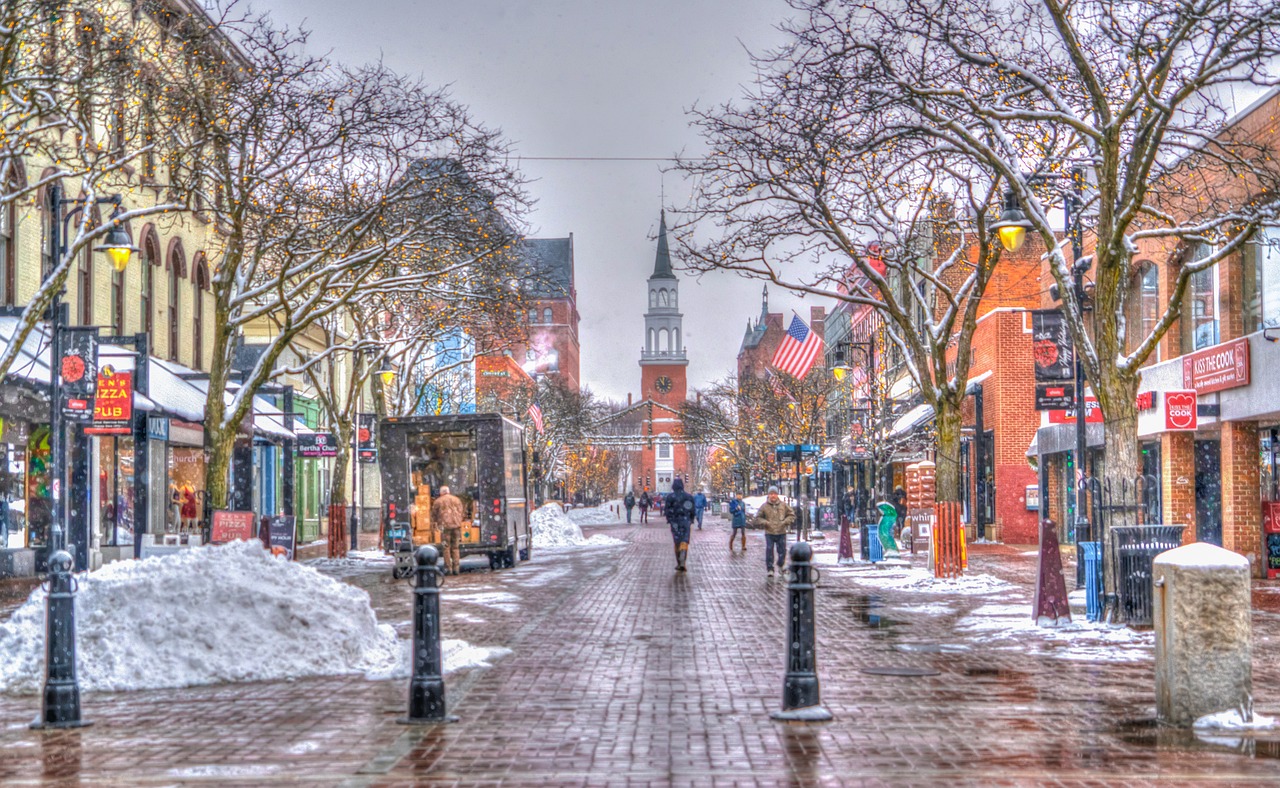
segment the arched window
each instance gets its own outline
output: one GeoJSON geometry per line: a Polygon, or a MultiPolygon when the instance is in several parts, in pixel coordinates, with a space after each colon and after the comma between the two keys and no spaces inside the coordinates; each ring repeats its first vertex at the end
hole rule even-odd
{"type": "Polygon", "coordinates": [[[678,292],[674,287],[670,292],[670,298],[671,300],[670,305],[674,308],[678,306],[678,292]]]}
{"type": "Polygon", "coordinates": [[[180,342],[180,295],[179,280],[185,277],[186,268],[185,257],[180,240],[175,238],[170,245],[166,261],[168,288],[168,304],[167,308],[169,345],[168,356],[171,361],[178,361],[180,342]]]}
{"type": "Polygon", "coordinates": [[[150,336],[153,330],[155,301],[154,296],[154,271],[161,263],[159,239],[152,225],[148,224],[142,231],[141,258],[142,269],[140,273],[141,278],[140,331],[150,336]]]}
{"type": "Polygon", "coordinates": [[[657,453],[657,459],[667,460],[671,458],[671,437],[664,435],[658,438],[657,453]]]}
{"type": "Polygon", "coordinates": [[[537,320],[538,314],[536,309],[529,309],[527,313],[527,319],[530,324],[536,324],[537,320]]]}
{"type": "Polygon", "coordinates": [[[656,351],[655,344],[655,329],[649,328],[647,334],[647,339],[646,350],[650,352],[656,351]]]}
{"type": "Polygon", "coordinates": [[[193,267],[193,367],[200,370],[203,366],[203,301],[205,292],[209,290],[210,284],[209,272],[205,255],[202,251],[196,255],[193,267]]]}
{"type": "MultiPolygon", "coordinates": [[[[1126,348],[1129,353],[1135,350],[1153,330],[1160,315],[1158,268],[1151,260],[1135,261],[1134,271],[1129,298],[1129,315],[1126,328],[1126,348]]],[[[1159,350],[1158,345],[1153,358],[1159,359],[1159,350]]]]}
{"type": "Polygon", "coordinates": [[[542,314],[542,322],[548,324],[552,323],[553,321],[552,309],[549,307],[544,307],[542,314]]]}
{"type": "Polygon", "coordinates": [[[658,330],[656,351],[663,352],[670,350],[670,335],[668,329],[662,328],[658,330]]]}
{"type": "Polygon", "coordinates": [[[673,349],[676,353],[680,352],[682,348],[680,336],[680,329],[676,327],[673,331],[673,349]]]}
{"type": "Polygon", "coordinates": [[[83,247],[77,261],[77,293],[79,312],[78,317],[80,326],[93,326],[93,242],[83,247]]]}
{"type": "MultiPolygon", "coordinates": [[[[52,273],[56,262],[50,254],[48,238],[43,238],[40,247],[41,270],[40,280],[42,284],[47,280],[52,273]]],[[[48,227],[50,219],[49,212],[49,187],[45,186],[38,191],[37,202],[39,212],[40,224],[42,228],[48,227]]],[[[40,178],[42,182],[57,171],[52,167],[43,169],[40,178]]]]}
{"type": "Polygon", "coordinates": [[[649,307],[657,307],[657,294],[655,290],[650,290],[649,295],[649,307]]]}
{"type": "Polygon", "coordinates": [[[660,289],[659,292],[659,307],[665,307],[669,306],[668,299],[668,293],[666,289],[660,289]]]}
{"type": "MultiPolygon", "coordinates": [[[[0,305],[11,306],[16,304],[16,222],[12,198],[0,202],[0,305]]],[[[16,159],[8,159],[3,166],[3,190],[6,196],[15,195],[22,186],[21,164],[16,159]]]]}

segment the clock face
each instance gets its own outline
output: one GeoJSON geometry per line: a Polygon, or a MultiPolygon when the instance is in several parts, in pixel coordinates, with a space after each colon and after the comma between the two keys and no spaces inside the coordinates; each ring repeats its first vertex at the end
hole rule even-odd
{"type": "Polygon", "coordinates": [[[662,393],[667,393],[671,391],[673,384],[671,379],[666,376],[660,376],[655,380],[654,385],[656,390],[662,393]]]}

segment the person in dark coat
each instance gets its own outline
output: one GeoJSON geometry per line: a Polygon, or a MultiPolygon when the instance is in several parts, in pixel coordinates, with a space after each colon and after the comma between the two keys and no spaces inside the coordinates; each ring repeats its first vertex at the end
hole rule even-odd
{"type": "Polygon", "coordinates": [[[640,523],[648,523],[648,511],[652,502],[647,486],[641,494],[638,504],[640,511],[640,523]]]}
{"type": "Polygon", "coordinates": [[[735,536],[741,533],[742,550],[746,552],[746,511],[745,504],[733,492],[731,496],[728,510],[731,517],[731,533],[729,541],[729,545],[732,553],[735,536]]]}
{"type": "Polygon", "coordinates": [[[704,492],[700,490],[694,497],[695,512],[698,530],[702,529],[703,523],[704,511],[708,503],[707,498],[704,492]]]}
{"type": "Polygon", "coordinates": [[[682,572],[686,571],[686,563],[691,524],[695,514],[694,497],[685,492],[683,481],[677,477],[672,483],[672,491],[665,496],[664,515],[671,530],[677,560],[676,571],[682,572]]]}
{"type": "Polygon", "coordinates": [[[634,493],[629,490],[626,494],[623,501],[626,511],[626,523],[632,523],[632,511],[636,504],[636,499],[634,493]]]}

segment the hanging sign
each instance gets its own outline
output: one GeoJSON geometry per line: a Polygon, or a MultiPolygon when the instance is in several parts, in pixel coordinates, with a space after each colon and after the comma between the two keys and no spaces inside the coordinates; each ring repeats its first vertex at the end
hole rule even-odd
{"type": "Polygon", "coordinates": [[[55,372],[59,377],[63,417],[69,421],[88,422],[93,419],[94,399],[97,377],[94,373],[97,369],[98,340],[96,328],[60,328],[62,351],[55,372]]]}
{"type": "Polygon", "coordinates": [[[1074,379],[1074,352],[1071,337],[1060,310],[1033,310],[1032,315],[1032,345],[1035,368],[1035,382],[1069,381],[1074,379]]]}
{"type": "Polygon", "coordinates": [[[1196,431],[1198,423],[1197,392],[1193,391],[1163,391],[1165,429],[1169,431],[1182,430],[1196,431]]]}
{"type": "Polygon", "coordinates": [[[104,364],[98,371],[92,426],[84,428],[86,434],[108,435],[113,434],[128,434],[132,432],[133,400],[132,372],[117,372],[111,364],[104,364]]]}
{"type": "Polygon", "coordinates": [[[368,463],[375,462],[377,458],[376,433],[376,419],[374,414],[359,414],[357,431],[358,453],[358,461],[368,463]]]}
{"type": "Polygon", "coordinates": [[[299,457],[306,458],[329,458],[336,457],[338,453],[338,443],[336,437],[331,433],[313,432],[315,433],[301,433],[297,435],[296,450],[299,457]]]}
{"type": "Polygon", "coordinates": [[[1035,410],[1041,410],[1058,411],[1072,408],[1075,404],[1075,388],[1073,383],[1051,382],[1037,382],[1035,386],[1035,410]]]}

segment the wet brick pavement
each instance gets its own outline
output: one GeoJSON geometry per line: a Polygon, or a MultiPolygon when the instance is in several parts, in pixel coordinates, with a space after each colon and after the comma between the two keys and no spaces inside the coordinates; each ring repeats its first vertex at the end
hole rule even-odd
{"type": "MultiPolygon", "coordinates": [[[[458,785],[1131,785],[1280,784],[1280,737],[1212,742],[1154,727],[1150,649],[1127,649],[1136,662],[1098,661],[1033,632],[1021,639],[987,640],[963,630],[966,614],[983,605],[1027,604],[1035,558],[1004,547],[976,548],[970,568],[1015,582],[1019,588],[986,597],[882,591],[864,582],[871,569],[825,570],[818,594],[819,662],[823,702],[837,717],[833,722],[809,725],[776,723],[767,716],[780,706],[786,583],[764,577],[761,535],[752,532],[748,554],[728,554],[725,524],[715,519],[694,536],[689,574],[676,575],[667,529],[656,525],[607,529],[629,541],[625,547],[536,554],[534,562],[501,573],[473,572],[449,579],[444,600],[444,635],[513,651],[490,667],[448,676],[450,711],[462,717],[456,725],[410,729],[394,722],[404,711],[406,682],[344,677],[151,692],[85,695],[86,729],[48,733],[25,729],[39,707],[37,698],[0,698],[0,783],[76,785],[270,784],[281,783],[365,786],[458,785]],[[937,677],[901,678],[864,674],[861,669],[886,665],[934,668],[937,677]]],[[[1274,658],[1280,621],[1273,587],[1255,591],[1255,675],[1259,712],[1280,712],[1280,669],[1274,658]]],[[[344,578],[369,590],[382,619],[407,627],[410,588],[384,570],[344,578]]]]}

